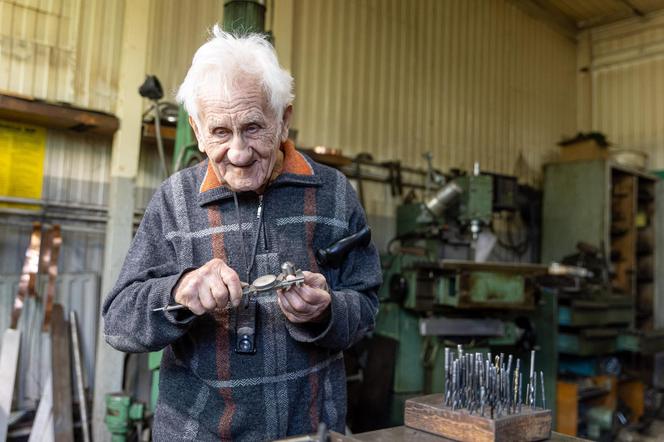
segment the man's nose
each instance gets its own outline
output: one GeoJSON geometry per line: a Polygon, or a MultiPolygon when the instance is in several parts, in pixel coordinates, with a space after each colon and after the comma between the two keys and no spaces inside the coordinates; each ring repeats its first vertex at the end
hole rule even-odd
{"type": "Polygon", "coordinates": [[[241,135],[234,135],[227,153],[227,157],[229,161],[233,164],[237,166],[244,166],[248,164],[252,158],[252,150],[248,144],[245,141],[241,135]]]}

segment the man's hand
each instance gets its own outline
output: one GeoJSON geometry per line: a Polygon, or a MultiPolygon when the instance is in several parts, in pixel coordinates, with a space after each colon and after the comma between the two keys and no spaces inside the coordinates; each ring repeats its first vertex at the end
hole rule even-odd
{"type": "Polygon", "coordinates": [[[291,322],[296,323],[319,322],[325,319],[329,313],[329,306],[331,302],[331,298],[325,278],[322,274],[303,271],[304,283],[301,287],[293,286],[287,290],[277,290],[277,297],[278,303],[286,318],[291,322]]]}
{"type": "Polygon", "coordinates": [[[201,315],[205,313],[225,308],[229,302],[237,308],[242,298],[242,288],[240,280],[236,272],[227,265],[223,260],[216,258],[211,260],[201,267],[183,275],[173,290],[175,302],[185,306],[196,315],[201,315]]]}

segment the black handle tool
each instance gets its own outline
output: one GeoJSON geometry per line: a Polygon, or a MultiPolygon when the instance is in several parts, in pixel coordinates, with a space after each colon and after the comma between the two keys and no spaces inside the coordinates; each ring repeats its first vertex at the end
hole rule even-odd
{"type": "Polygon", "coordinates": [[[356,233],[347,237],[341,239],[325,249],[319,249],[316,254],[316,258],[319,265],[322,266],[334,268],[338,268],[350,251],[358,247],[365,247],[369,245],[371,238],[371,231],[368,225],[356,233]]]}

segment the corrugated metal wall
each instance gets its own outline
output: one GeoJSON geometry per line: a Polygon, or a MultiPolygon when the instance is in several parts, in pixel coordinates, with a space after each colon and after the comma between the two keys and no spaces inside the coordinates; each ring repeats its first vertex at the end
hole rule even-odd
{"type": "MultiPolygon", "coordinates": [[[[293,69],[296,82],[295,123],[300,144],[339,147],[349,156],[368,151],[378,160],[400,159],[406,165],[425,166],[421,153],[433,151],[435,165],[445,170],[452,167],[471,168],[474,161],[479,161],[484,169],[516,175],[528,182],[536,182],[540,174],[540,167],[547,155],[557,150],[555,144],[562,136],[575,133],[575,80],[576,44],[507,2],[494,0],[367,0],[357,1],[295,0],[293,69]]],[[[381,210],[379,201],[370,211],[381,210]]]]}
{"type": "Polygon", "coordinates": [[[592,119],[593,129],[604,132],[617,146],[642,150],[650,155],[649,169],[664,169],[664,86],[664,12],[649,16],[646,20],[627,20],[611,25],[591,30],[590,35],[592,62],[592,119]]]}
{"type": "Polygon", "coordinates": [[[121,0],[108,1],[97,0],[0,0],[0,89],[7,91],[109,112],[113,112],[118,88],[118,61],[122,32],[122,24],[125,2],[121,0]]]}
{"type": "MultiPolygon", "coordinates": [[[[424,165],[421,154],[432,150],[436,166],[469,168],[476,159],[488,170],[518,175],[527,182],[537,182],[542,161],[562,135],[574,133],[575,109],[575,44],[507,2],[496,0],[415,0],[411,1],[389,0],[296,0],[294,10],[293,69],[296,80],[296,123],[300,144],[339,146],[349,155],[370,151],[378,159],[401,159],[406,165],[424,165]]],[[[114,111],[124,1],[80,0],[0,0],[0,58],[0,89],[108,111],[114,111]]],[[[162,0],[151,3],[150,48],[146,71],[158,75],[169,98],[182,79],[195,48],[206,39],[207,28],[223,18],[223,1],[198,0],[194,9],[189,2],[162,0]]]]}
{"type": "Polygon", "coordinates": [[[151,19],[149,35],[149,44],[151,48],[147,63],[147,73],[158,75],[165,92],[165,99],[174,101],[175,92],[182,81],[190,64],[196,49],[207,40],[209,29],[216,23],[221,23],[223,19],[223,9],[224,1],[218,0],[198,0],[194,2],[177,0],[160,0],[151,2],[151,19]]]}
{"type": "MultiPolygon", "coordinates": [[[[118,62],[122,35],[125,0],[0,0],[0,90],[56,101],[66,102],[79,106],[114,113],[117,96],[119,68],[118,62]]],[[[178,0],[157,0],[151,2],[151,21],[149,27],[150,54],[147,63],[147,72],[156,74],[161,80],[168,99],[172,99],[172,93],[184,76],[194,51],[207,37],[207,31],[215,22],[221,22],[223,14],[223,0],[198,0],[194,3],[178,0]]]]}

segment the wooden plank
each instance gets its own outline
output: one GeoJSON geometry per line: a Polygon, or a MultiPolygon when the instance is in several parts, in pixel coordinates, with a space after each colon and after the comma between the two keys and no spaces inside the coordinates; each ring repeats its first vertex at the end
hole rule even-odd
{"type": "Polygon", "coordinates": [[[34,99],[4,94],[0,94],[0,119],[4,119],[37,125],[45,127],[111,136],[119,129],[119,121],[117,117],[101,112],[88,110],[58,103],[51,103],[34,99]]]}
{"type": "MultiPolygon", "coordinates": [[[[334,432],[330,432],[330,438],[331,442],[453,442],[453,440],[404,426],[400,426],[363,433],[348,435],[342,435],[334,432]]],[[[580,442],[588,440],[552,432],[551,437],[548,441],[555,442],[580,442]]]]}
{"type": "Polygon", "coordinates": [[[52,368],[53,390],[53,408],[54,430],[55,441],[60,442],[73,442],[72,394],[71,373],[69,328],[64,316],[63,307],[59,304],[54,304],[52,312],[52,368]]]}
{"type": "MultiPolygon", "coordinates": [[[[176,134],[176,128],[172,126],[166,126],[162,124],[161,127],[161,133],[162,139],[164,146],[172,148],[175,142],[176,134]]],[[[142,130],[142,136],[143,140],[152,143],[156,143],[156,129],[154,123],[143,123],[142,130]]]]}
{"type": "Polygon", "coordinates": [[[643,382],[639,380],[632,380],[619,383],[618,386],[618,397],[629,407],[632,412],[630,416],[630,423],[637,423],[644,413],[644,393],[645,387],[643,382]]]}
{"type": "Polygon", "coordinates": [[[636,277],[636,245],[637,235],[635,222],[637,207],[637,199],[636,176],[613,171],[611,180],[612,190],[611,219],[611,254],[615,257],[613,263],[615,270],[615,275],[612,282],[613,286],[621,290],[624,294],[634,297],[636,293],[635,281],[636,277]]]}
{"type": "Polygon", "coordinates": [[[531,409],[524,406],[522,413],[504,416],[493,419],[474,414],[469,414],[466,409],[454,410],[443,406],[443,394],[434,394],[407,400],[405,405],[404,418],[405,425],[412,428],[455,440],[464,442],[527,441],[535,441],[550,438],[552,417],[550,410],[544,410],[540,408],[531,409]]]}
{"type": "Polygon", "coordinates": [[[593,384],[600,388],[607,390],[608,393],[598,398],[589,400],[589,402],[595,406],[602,406],[616,410],[618,402],[617,383],[617,377],[610,375],[598,375],[590,378],[593,384]]]}
{"type": "Polygon", "coordinates": [[[6,440],[12,401],[14,391],[18,361],[21,335],[19,330],[12,329],[6,329],[3,335],[2,346],[2,350],[0,354],[0,441],[6,440]]]}
{"type": "Polygon", "coordinates": [[[578,385],[574,383],[559,381],[557,383],[556,396],[557,408],[556,431],[572,436],[576,436],[578,424],[578,385]]]}
{"type": "Polygon", "coordinates": [[[59,225],[54,225],[49,232],[49,246],[45,254],[46,254],[48,258],[44,263],[46,266],[48,274],[48,280],[45,306],[44,307],[44,318],[42,331],[47,331],[49,330],[53,304],[55,297],[56,283],[58,271],[58,261],[59,253],[62,243],[61,231],[59,225]]]}

